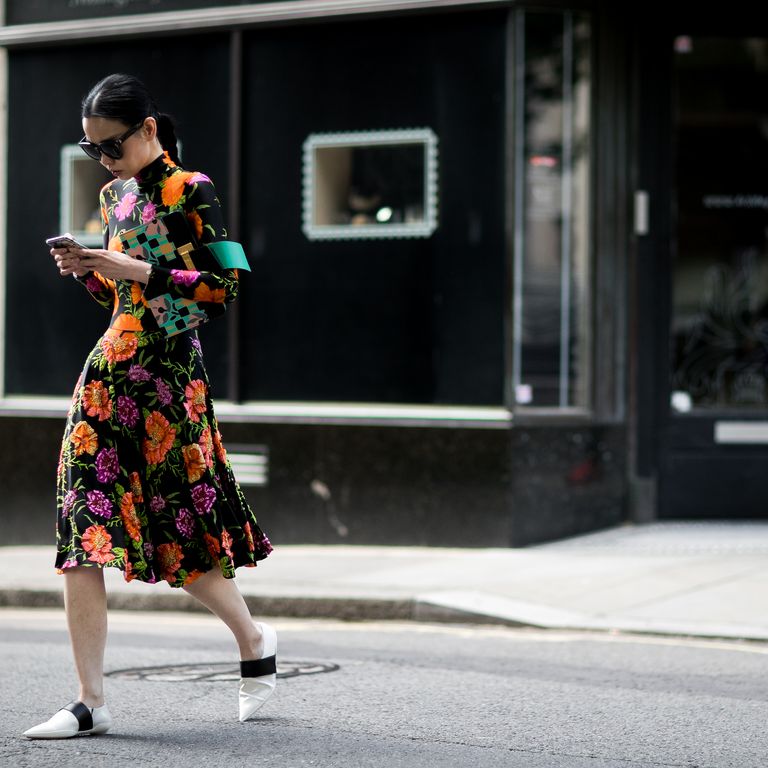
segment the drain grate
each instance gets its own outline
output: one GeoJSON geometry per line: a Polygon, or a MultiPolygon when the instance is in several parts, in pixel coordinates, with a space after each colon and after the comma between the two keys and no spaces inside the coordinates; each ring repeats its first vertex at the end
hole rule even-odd
{"type": "MultiPolygon", "coordinates": [[[[240,679],[239,664],[230,662],[219,662],[130,668],[107,672],[105,676],[127,680],[143,680],[155,682],[214,682],[225,681],[229,682],[240,679]]],[[[336,664],[307,661],[289,661],[281,660],[277,665],[277,677],[284,678],[337,671],[340,667],[336,664]]]]}

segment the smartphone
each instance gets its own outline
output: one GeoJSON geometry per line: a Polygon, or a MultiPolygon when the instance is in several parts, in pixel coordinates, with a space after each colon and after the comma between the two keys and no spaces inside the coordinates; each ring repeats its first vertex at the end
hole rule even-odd
{"type": "Polygon", "coordinates": [[[75,248],[84,249],[88,247],[80,243],[69,233],[66,233],[46,239],[46,244],[51,248],[63,249],[70,248],[75,248]]]}

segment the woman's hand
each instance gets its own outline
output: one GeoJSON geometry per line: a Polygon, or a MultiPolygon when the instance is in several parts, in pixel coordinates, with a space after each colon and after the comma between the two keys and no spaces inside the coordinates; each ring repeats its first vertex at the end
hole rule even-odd
{"type": "Polygon", "coordinates": [[[75,249],[71,251],[78,259],[79,267],[86,271],[96,271],[105,278],[129,280],[143,283],[147,282],[151,268],[147,262],[138,260],[120,252],[101,249],[75,249]]]}
{"type": "Polygon", "coordinates": [[[57,266],[62,276],[68,276],[74,274],[80,277],[89,271],[81,266],[79,257],[74,251],[67,249],[51,249],[50,252],[54,258],[57,266]]]}

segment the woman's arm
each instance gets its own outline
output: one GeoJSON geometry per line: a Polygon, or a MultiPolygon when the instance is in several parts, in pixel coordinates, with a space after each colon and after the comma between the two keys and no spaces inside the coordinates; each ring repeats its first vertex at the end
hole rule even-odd
{"type": "MultiPolygon", "coordinates": [[[[71,251],[77,258],[78,268],[72,271],[77,280],[83,284],[98,303],[109,309],[113,308],[116,289],[114,281],[100,272],[94,271],[95,267],[86,262],[88,254],[101,252],[88,249],[71,251]]],[[[108,246],[109,237],[108,220],[105,196],[106,185],[100,192],[99,198],[102,223],[102,239],[105,252],[108,246]]]]}
{"type": "MultiPolygon", "coordinates": [[[[153,265],[144,292],[144,298],[149,300],[168,293],[174,298],[183,298],[196,301],[211,319],[225,312],[226,305],[236,298],[239,285],[237,270],[221,268],[214,271],[175,270],[153,265]]],[[[212,182],[201,174],[192,174],[187,183],[191,188],[186,197],[184,209],[193,231],[201,245],[228,239],[221,208],[212,182]]]]}

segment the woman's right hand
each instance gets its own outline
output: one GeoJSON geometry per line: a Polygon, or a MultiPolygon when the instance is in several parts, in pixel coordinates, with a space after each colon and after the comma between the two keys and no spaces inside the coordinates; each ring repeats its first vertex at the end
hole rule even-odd
{"type": "Polygon", "coordinates": [[[88,269],[80,267],[80,257],[68,249],[56,249],[54,248],[49,251],[56,261],[57,268],[59,269],[61,276],[68,276],[73,274],[80,277],[88,273],[88,269]]]}

